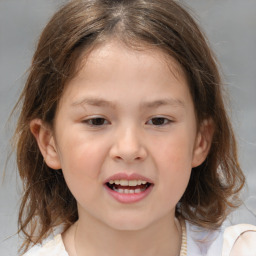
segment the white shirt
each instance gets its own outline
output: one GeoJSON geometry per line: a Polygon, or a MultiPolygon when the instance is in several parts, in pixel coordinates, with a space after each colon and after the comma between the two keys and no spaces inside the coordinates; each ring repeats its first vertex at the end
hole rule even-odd
{"type": "MultiPolygon", "coordinates": [[[[255,238],[256,226],[251,225],[247,224],[241,224],[233,226],[226,228],[221,227],[218,231],[212,231],[206,230],[196,226],[192,225],[188,222],[186,222],[187,244],[187,256],[229,256],[232,249],[238,240],[239,237],[248,232],[253,235],[246,236],[246,241],[243,242],[239,248],[239,256],[256,256],[256,242],[255,238]]],[[[61,234],[57,234],[53,239],[49,239],[42,244],[44,245],[39,244],[30,249],[24,256],[69,256],[65,249],[62,238],[61,234]]]]}

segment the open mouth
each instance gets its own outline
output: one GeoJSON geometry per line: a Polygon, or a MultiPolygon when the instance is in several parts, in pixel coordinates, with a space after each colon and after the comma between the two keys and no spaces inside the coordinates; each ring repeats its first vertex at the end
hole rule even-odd
{"type": "Polygon", "coordinates": [[[118,192],[116,193],[125,194],[138,194],[145,191],[146,190],[153,184],[146,181],[140,180],[111,180],[105,184],[112,190],[118,192]]]}

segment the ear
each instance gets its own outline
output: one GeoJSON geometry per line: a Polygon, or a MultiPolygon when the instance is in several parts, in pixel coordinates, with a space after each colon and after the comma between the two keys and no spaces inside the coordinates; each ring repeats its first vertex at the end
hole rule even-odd
{"type": "Polygon", "coordinates": [[[193,153],[192,168],[196,167],[202,164],[206,158],[209,152],[211,147],[212,139],[214,131],[214,127],[213,120],[211,119],[207,119],[202,122],[199,128],[195,142],[194,150],[193,153]]]}
{"type": "Polygon", "coordinates": [[[45,163],[51,168],[54,169],[61,169],[61,166],[58,153],[57,150],[56,145],[53,134],[52,129],[50,129],[50,127],[43,123],[44,122],[40,119],[35,119],[30,122],[30,129],[36,140],[39,148],[44,158],[45,163]]]}

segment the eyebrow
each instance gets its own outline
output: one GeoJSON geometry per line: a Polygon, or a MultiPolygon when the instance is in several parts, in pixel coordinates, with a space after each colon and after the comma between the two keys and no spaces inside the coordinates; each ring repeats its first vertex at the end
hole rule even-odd
{"type": "Polygon", "coordinates": [[[153,100],[155,101],[144,102],[140,104],[141,108],[156,108],[162,106],[168,106],[180,107],[184,108],[185,106],[184,102],[182,100],[174,98],[165,98],[167,99],[153,100]]]}
{"type": "MultiPolygon", "coordinates": [[[[162,99],[145,102],[143,102],[140,104],[140,108],[156,108],[162,106],[168,106],[180,107],[184,108],[185,106],[184,102],[182,100],[174,98],[165,98],[167,99],[162,99]]],[[[115,109],[116,108],[116,104],[113,102],[100,98],[84,98],[84,99],[73,102],[71,105],[75,107],[75,106],[79,106],[88,105],[99,107],[106,107],[115,109]]]]}
{"type": "Polygon", "coordinates": [[[72,106],[79,106],[88,105],[100,107],[105,107],[116,108],[116,106],[113,102],[105,100],[106,99],[96,98],[84,98],[84,99],[76,101],[72,103],[72,106]]]}

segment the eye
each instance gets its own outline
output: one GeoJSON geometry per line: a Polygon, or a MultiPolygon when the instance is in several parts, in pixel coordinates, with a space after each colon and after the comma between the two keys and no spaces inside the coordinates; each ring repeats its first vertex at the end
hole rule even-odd
{"type": "Polygon", "coordinates": [[[109,124],[109,123],[105,118],[99,117],[94,117],[96,118],[92,118],[84,120],[83,119],[83,123],[85,123],[91,126],[101,126],[109,124]]]}
{"type": "Polygon", "coordinates": [[[172,122],[170,119],[163,117],[153,117],[155,118],[151,118],[147,123],[151,125],[158,126],[163,126],[168,124],[172,122]]]}

